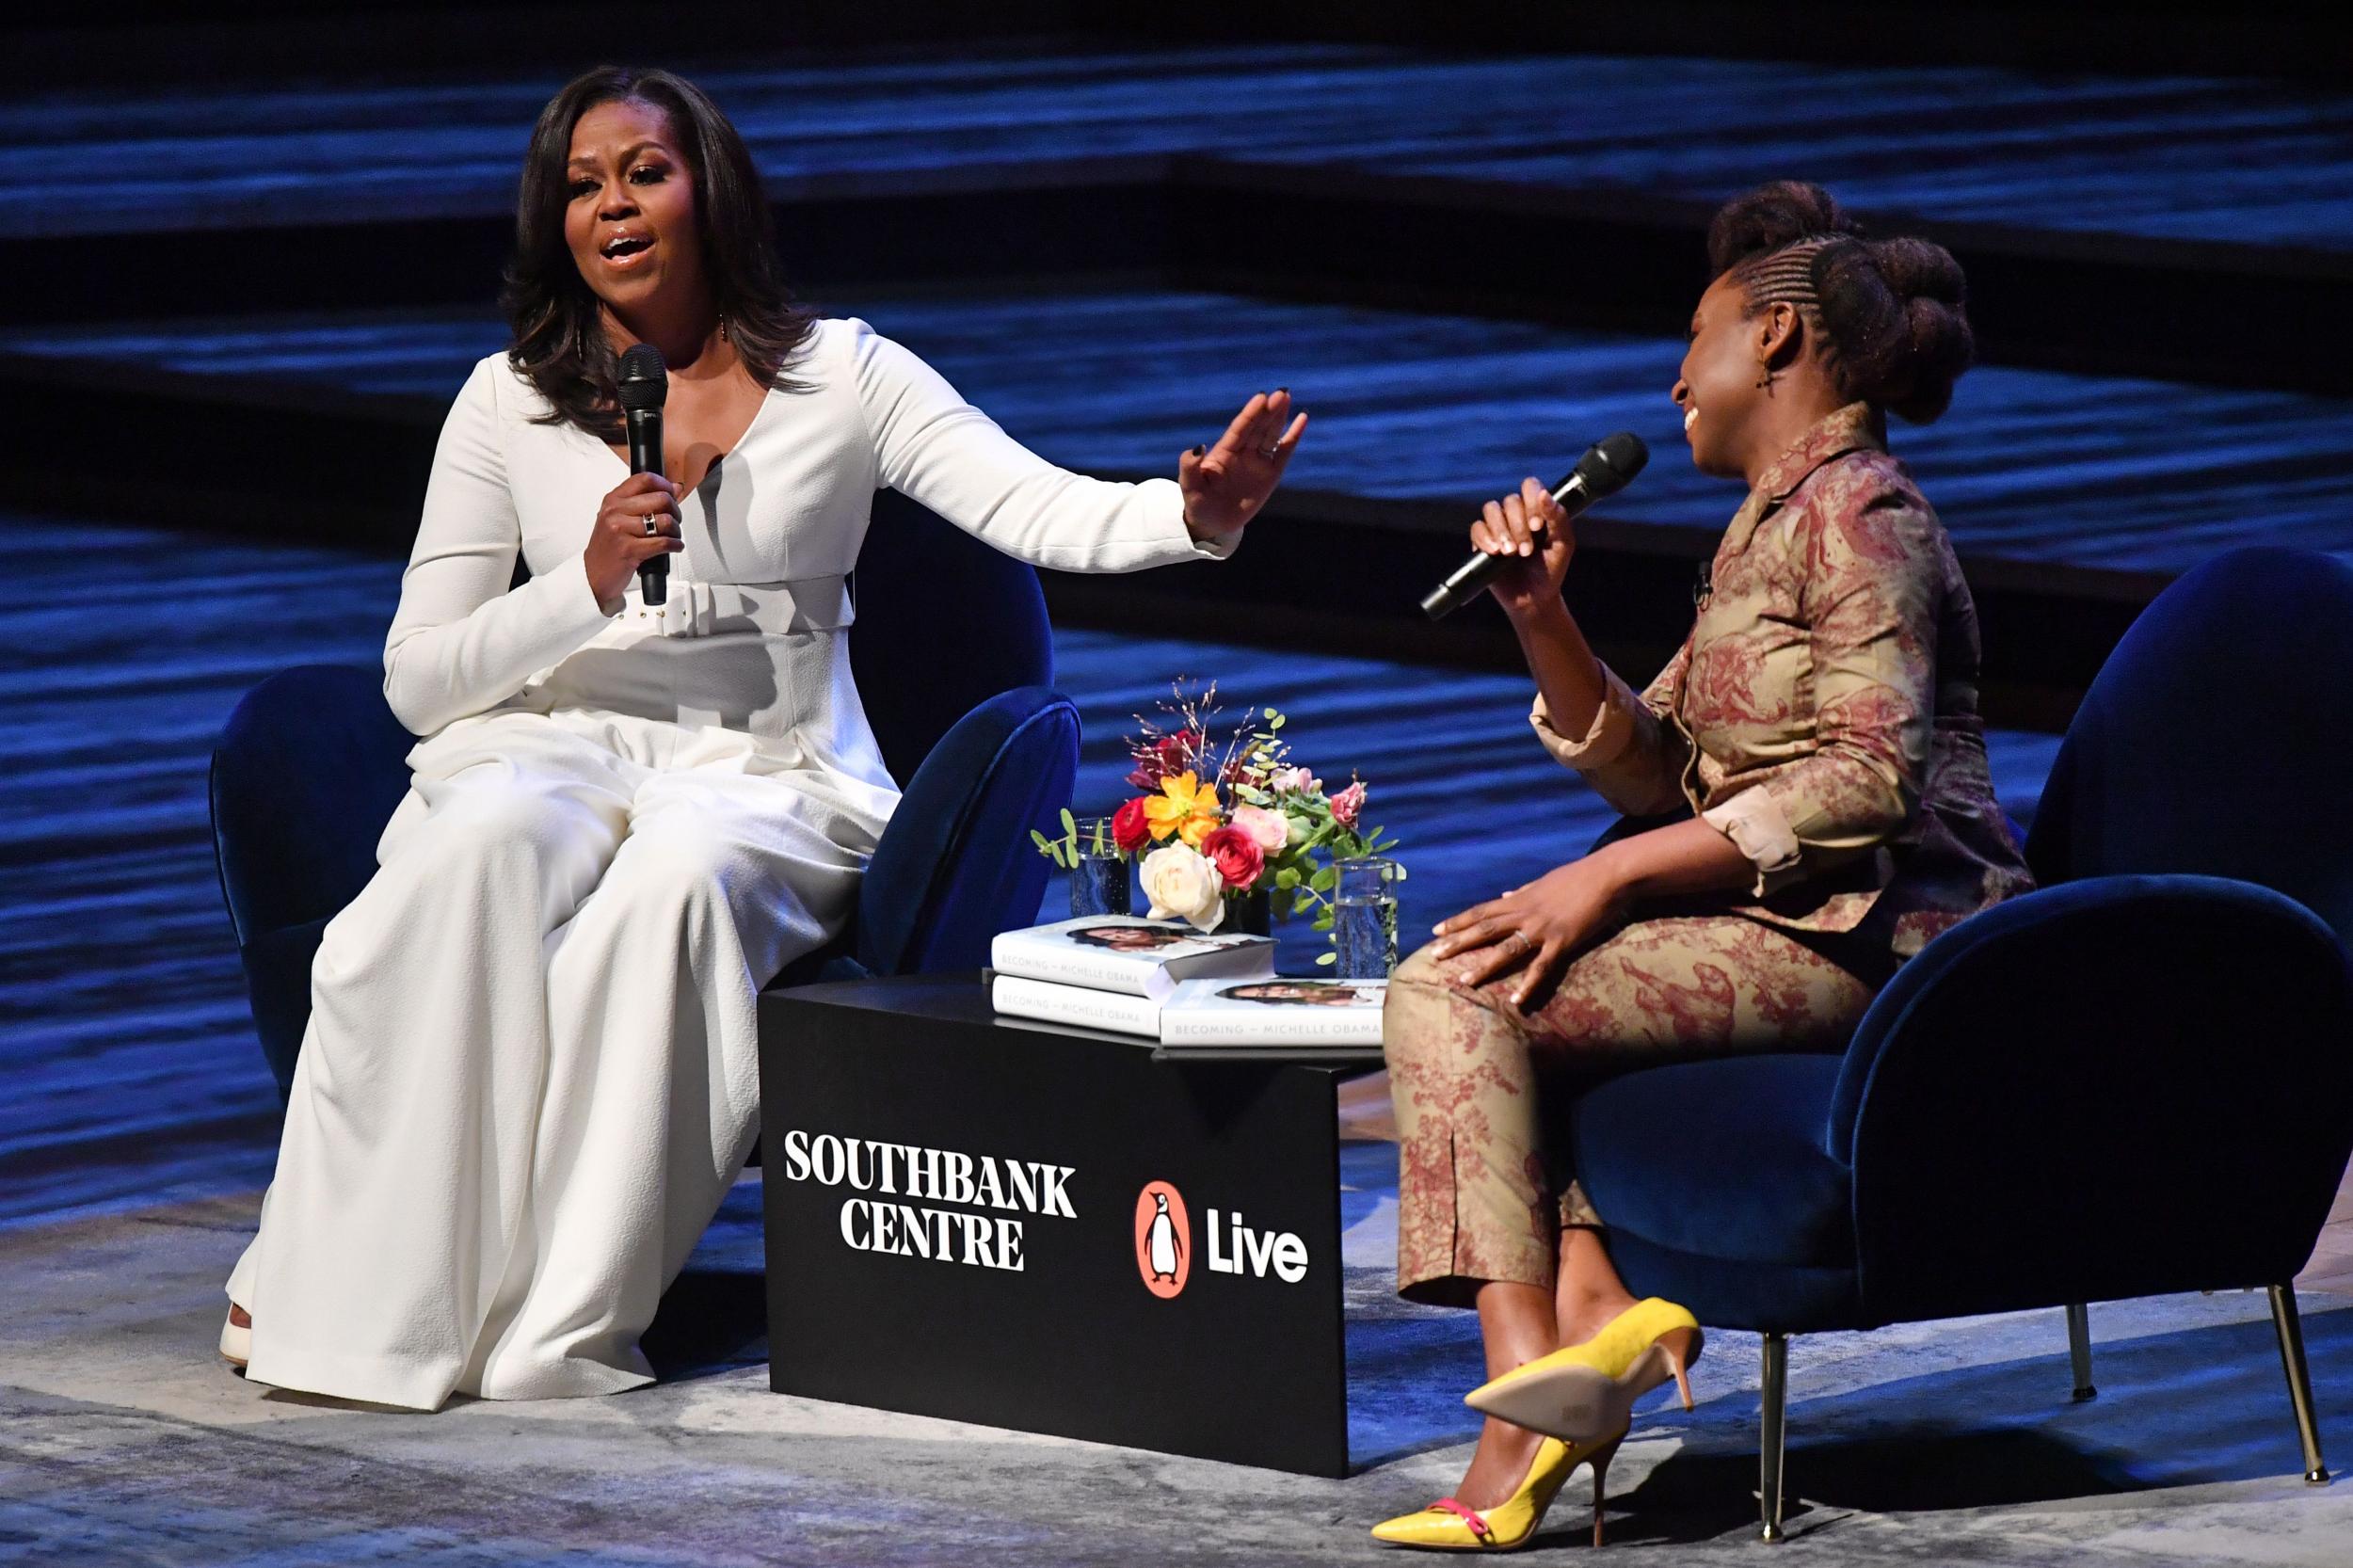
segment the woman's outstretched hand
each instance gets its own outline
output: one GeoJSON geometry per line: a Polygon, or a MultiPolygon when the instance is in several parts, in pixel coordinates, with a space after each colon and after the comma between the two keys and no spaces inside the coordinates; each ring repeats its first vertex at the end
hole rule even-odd
{"type": "Polygon", "coordinates": [[[1511,995],[1513,1005],[1525,1011],[1549,998],[1570,960],[1615,922],[1623,911],[1622,886],[1606,866],[1591,856],[1559,867],[1530,883],[1447,919],[1434,928],[1433,957],[1443,960],[1475,949],[1481,955],[1459,977],[1465,984],[1479,985],[1518,968],[1523,971],[1511,995]]]}
{"type": "Polygon", "coordinates": [[[1197,539],[1214,541],[1234,538],[1257,513],[1278,483],[1308,420],[1305,410],[1291,418],[1291,398],[1286,388],[1253,395],[1213,446],[1196,447],[1179,456],[1178,481],[1184,494],[1186,524],[1197,539]]]}
{"type": "Polygon", "coordinates": [[[1505,558],[1507,563],[1490,582],[1488,588],[1507,614],[1516,620],[1533,613],[1557,608],[1575,547],[1574,522],[1537,478],[1526,477],[1518,493],[1484,504],[1481,517],[1471,524],[1470,536],[1474,549],[1505,558]]]}

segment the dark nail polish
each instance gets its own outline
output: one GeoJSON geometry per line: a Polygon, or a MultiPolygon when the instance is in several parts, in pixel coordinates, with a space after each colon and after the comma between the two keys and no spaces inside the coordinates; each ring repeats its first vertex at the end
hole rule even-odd
{"type": "Polygon", "coordinates": [[[1197,444],[1192,451],[1193,456],[1200,456],[1206,455],[1206,443],[1202,444],[1197,444]]]}

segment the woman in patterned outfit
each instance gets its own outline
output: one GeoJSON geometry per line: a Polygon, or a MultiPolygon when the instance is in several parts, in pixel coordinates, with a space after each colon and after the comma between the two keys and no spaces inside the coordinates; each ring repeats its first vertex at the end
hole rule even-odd
{"type": "Polygon", "coordinates": [[[1976,695],[1980,648],[1973,601],[1938,518],[1883,442],[1886,411],[1921,424],[1941,415],[1972,352],[1960,269],[1942,248],[1918,240],[1865,241],[1819,186],[1780,183],[1741,197],[1717,214],[1708,238],[1714,280],[1700,299],[1673,394],[1698,468],[1747,483],[1685,645],[1640,696],[1593,657],[1561,596],[1575,543],[1567,519],[1533,478],[1471,525],[1475,546],[1511,560],[1491,588],[1515,628],[1539,689],[1530,717],[1540,742],[1625,814],[1691,816],[1616,842],[1447,920],[1393,977],[1384,1024],[1401,1146],[1399,1289],[1409,1300],[1478,1307],[1491,1379],[1580,1365],[1599,1413],[1541,1433],[1490,1416],[1457,1496],[1375,1530],[1397,1544],[1490,1549],[1518,1544],[1577,1464],[1606,1464],[1631,1398],[1697,1353],[1697,1325],[1672,1303],[1635,1303],[1611,1267],[1602,1224],[1545,1131],[1542,1096],[1575,1093],[1610,1073],[1694,1056],[1842,1047],[1880,984],[1939,931],[2032,885],[1991,786],[1976,695]]]}

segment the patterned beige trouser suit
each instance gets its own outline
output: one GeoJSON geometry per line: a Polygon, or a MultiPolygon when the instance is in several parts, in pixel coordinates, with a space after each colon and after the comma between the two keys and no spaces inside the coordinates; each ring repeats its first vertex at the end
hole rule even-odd
{"type": "Polygon", "coordinates": [[[1617,1072],[1686,1058],[1840,1047],[1894,968],[1942,930],[2033,885],[1991,785],[1976,699],[1979,652],[1974,606],[1941,523],[1885,446],[1878,413],[1857,402],[1822,419],[1761,473],[1721,542],[1687,642],[1642,694],[1605,670],[1607,696],[1583,736],[1559,733],[1540,694],[1529,717],[1543,744],[1619,811],[1644,819],[1688,808],[1724,833],[1754,865],[1755,885],[1714,898],[1645,907],[1574,958],[1555,993],[1529,1016],[1513,1006],[1516,969],[1477,988],[1461,980],[1488,955],[1476,950],[1439,963],[1421,949],[1392,978],[1384,1028],[1400,1141],[1400,1291],[1412,1299],[1463,1305],[1489,1279],[1551,1286],[1561,1227],[1601,1222],[1545,1133],[1577,1093],[1617,1072]]]}
{"type": "Polygon", "coordinates": [[[1737,915],[1700,914],[1633,921],[1580,954],[1543,1007],[1524,1016],[1510,1000],[1517,969],[1476,988],[1458,979],[1487,954],[1478,950],[1437,962],[1427,946],[1408,957],[1391,979],[1384,1028],[1400,1147],[1399,1284],[1402,1295],[1436,1304],[1467,1305],[1481,1282],[1502,1280],[1552,1288],[1560,1228],[1601,1224],[1545,1130],[1574,1096],[1616,1072],[1683,1059],[1756,1051],[1839,1048],[1869,1001],[1873,988],[1790,933],[1737,915]]]}

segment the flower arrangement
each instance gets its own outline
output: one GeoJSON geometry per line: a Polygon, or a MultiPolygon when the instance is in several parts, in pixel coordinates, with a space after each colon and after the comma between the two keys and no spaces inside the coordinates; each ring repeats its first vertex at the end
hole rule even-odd
{"type": "MultiPolygon", "coordinates": [[[[1394,846],[1378,826],[1362,826],[1368,786],[1356,777],[1334,792],[1308,768],[1292,760],[1281,734],[1286,717],[1272,706],[1239,727],[1222,745],[1210,742],[1210,722],[1219,712],[1214,682],[1193,694],[1180,679],[1159,707],[1165,721],[1136,715],[1140,731],[1127,741],[1134,766],[1126,782],[1144,792],[1121,805],[1110,822],[1112,838],[1120,853],[1141,856],[1140,874],[1153,919],[1180,918],[1203,932],[1217,929],[1226,917],[1229,901],[1264,891],[1273,919],[1312,909],[1314,930],[1333,931],[1336,859],[1376,855],[1394,846]]],[[[1062,863],[1065,844],[1039,836],[1039,848],[1062,863]]]]}

